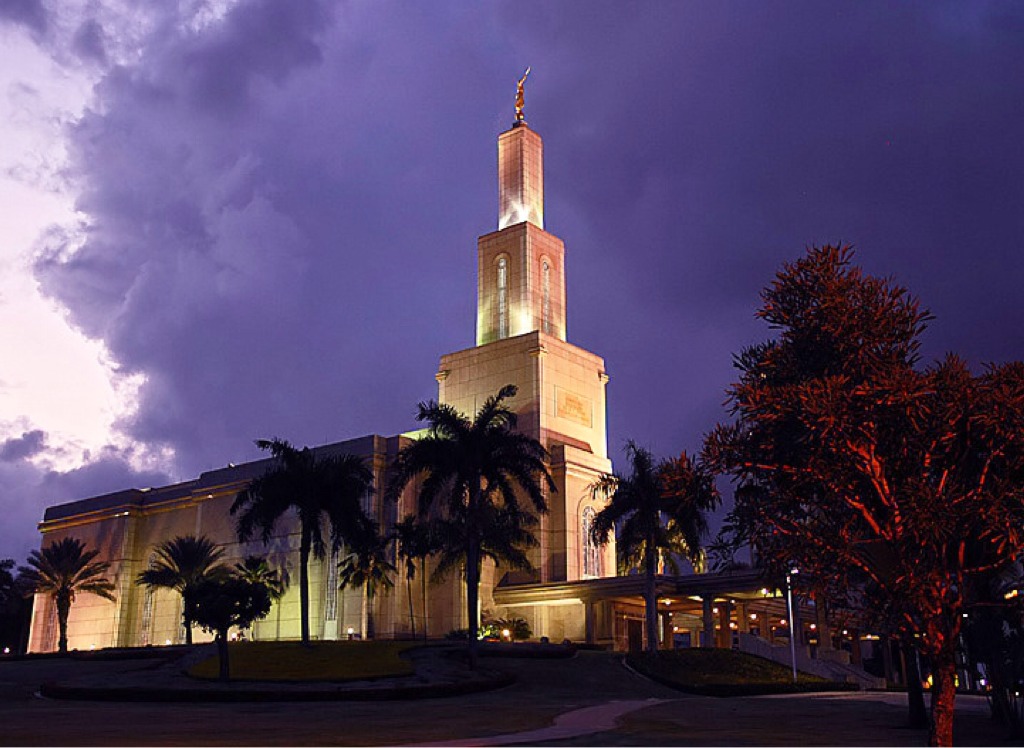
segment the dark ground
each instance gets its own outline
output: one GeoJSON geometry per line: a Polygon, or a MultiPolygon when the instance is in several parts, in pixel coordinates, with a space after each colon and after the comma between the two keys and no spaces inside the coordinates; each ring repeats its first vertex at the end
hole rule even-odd
{"type": "MultiPolygon", "coordinates": [[[[547,727],[559,714],[611,701],[654,698],[670,700],[626,714],[614,729],[559,741],[530,740],[536,745],[926,745],[925,733],[905,728],[905,698],[895,693],[827,694],[721,699],[685,695],[653,683],[625,669],[617,656],[584,651],[569,660],[486,659],[485,665],[516,673],[519,682],[502,689],[463,696],[410,701],[287,703],[126,703],[45,700],[35,695],[41,681],[102,676],[117,684],[120,673],[153,669],[153,661],[87,661],[65,660],[0,662],[0,745],[384,745],[425,744],[522,732],[547,727]]],[[[956,739],[958,745],[1010,745],[999,727],[991,723],[983,698],[958,696],[956,739]]]]}

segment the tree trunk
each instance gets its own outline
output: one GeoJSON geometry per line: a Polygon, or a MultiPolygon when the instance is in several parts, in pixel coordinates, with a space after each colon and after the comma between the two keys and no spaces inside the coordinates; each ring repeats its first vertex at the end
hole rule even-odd
{"type": "Polygon", "coordinates": [[[904,675],[906,683],[908,698],[908,721],[910,727],[920,729],[928,726],[928,717],[924,699],[922,681],[917,650],[905,640],[901,644],[901,648],[904,653],[905,666],[904,675]]]}
{"type": "Polygon", "coordinates": [[[949,650],[932,656],[933,684],[934,692],[932,702],[932,711],[929,729],[929,746],[953,746],[953,723],[955,700],[955,685],[956,669],[953,651],[949,650]]]}
{"type": "Polygon", "coordinates": [[[67,634],[68,626],[68,621],[71,604],[69,596],[62,594],[58,594],[55,599],[59,631],[58,651],[63,654],[68,653],[68,638],[67,634]]]}
{"type": "Polygon", "coordinates": [[[469,665],[470,669],[476,669],[477,665],[479,644],[478,637],[479,624],[478,613],[479,579],[480,574],[479,547],[478,543],[474,538],[467,546],[466,565],[467,604],[468,624],[468,643],[469,665]]]}
{"type": "Polygon", "coordinates": [[[365,634],[364,637],[365,640],[371,640],[375,638],[375,629],[373,611],[373,596],[369,590],[369,582],[367,582],[364,591],[365,634]]]}
{"type": "MultiPolygon", "coordinates": [[[[186,612],[183,610],[182,615],[182,623],[185,633],[185,644],[190,646],[193,644],[192,631],[192,624],[186,612]]],[[[182,596],[183,598],[183,609],[185,609],[184,592],[182,596]]]]}
{"type": "Polygon", "coordinates": [[[219,679],[225,682],[229,680],[229,659],[228,636],[228,631],[225,629],[217,632],[216,639],[219,661],[219,679]]]}
{"type": "Polygon", "coordinates": [[[411,636],[414,640],[416,637],[416,627],[415,620],[414,603],[412,593],[412,578],[409,574],[407,569],[406,581],[407,579],[407,591],[410,620],[411,630],[411,636]]]}
{"type": "Polygon", "coordinates": [[[657,553],[649,539],[648,541],[645,556],[645,602],[647,645],[647,652],[652,654],[656,653],[658,647],[657,626],[657,604],[655,578],[657,558],[657,553]]]}
{"type": "Polygon", "coordinates": [[[427,591],[426,568],[426,557],[421,557],[421,587],[422,599],[423,617],[422,621],[423,637],[425,642],[428,638],[428,614],[427,591]]]}
{"type": "Polygon", "coordinates": [[[304,526],[301,531],[300,552],[300,605],[301,627],[301,641],[304,646],[310,646],[309,621],[308,563],[311,547],[310,532],[304,526]]]}

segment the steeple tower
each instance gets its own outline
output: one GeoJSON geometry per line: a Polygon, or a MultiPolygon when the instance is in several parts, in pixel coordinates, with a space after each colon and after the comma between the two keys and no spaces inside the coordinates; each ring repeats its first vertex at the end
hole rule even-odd
{"type": "MultiPolygon", "coordinates": [[[[603,504],[592,497],[589,486],[612,467],[607,457],[605,365],[601,357],[566,342],[565,255],[564,242],[544,229],[543,146],[540,136],[528,127],[522,114],[524,74],[518,85],[515,120],[511,128],[498,136],[498,230],[478,238],[478,302],[475,347],[442,356],[438,372],[438,401],[471,415],[504,385],[515,384],[519,391],[511,404],[518,416],[518,430],[538,439],[550,454],[550,470],[558,490],[548,497],[549,513],[540,516],[539,547],[530,553],[540,581],[560,581],[615,574],[614,544],[598,549],[591,544],[587,527],[603,504]]],[[[489,595],[485,578],[480,589],[485,604],[489,595]]]]}
{"type": "Polygon", "coordinates": [[[478,301],[476,342],[480,345],[537,330],[562,340],[566,338],[565,319],[564,245],[560,239],[544,230],[543,143],[541,137],[527,126],[524,120],[517,119],[511,128],[498,137],[498,231],[482,236],[478,239],[478,301]]]}

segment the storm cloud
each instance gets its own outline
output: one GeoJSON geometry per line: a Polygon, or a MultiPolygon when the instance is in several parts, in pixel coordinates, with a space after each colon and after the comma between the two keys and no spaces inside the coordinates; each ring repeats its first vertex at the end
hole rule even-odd
{"type": "MultiPolygon", "coordinates": [[[[438,355],[474,344],[476,237],[496,228],[495,137],[511,124],[515,80],[529,64],[526,119],[544,137],[548,229],[567,242],[568,339],[607,358],[610,444],[615,454],[628,437],[666,454],[699,447],[701,435],[720,418],[733,354],[770,333],[752,319],[760,290],[779,266],[812,244],[852,241],[865,268],[907,284],[937,316],[925,341],[929,357],[956,350],[975,364],[1019,358],[1024,347],[1022,236],[1024,232],[1024,150],[1018,124],[1024,120],[1024,9],[1011,3],[485,3],[334,3],[252,0],[200,25],[182,9],[160,9],[130,56],[109,60],[127,32],[109,21],[76,27],[77,58],[105,67],[88,110],[65,133],[82,226],[46,235],[35,260],[36,278],[78,329],[104,342],[123,372],[145,375],[136,412],[118,425],[131,442],[173,450],[175,478],[255,456],[252,439],[279,435],[301,445],[412,428],[416,402],[434,397],[438,355]]],[[[46,483],[55,490],[38,500],[160,477],[100,468],[46,483]]]]}

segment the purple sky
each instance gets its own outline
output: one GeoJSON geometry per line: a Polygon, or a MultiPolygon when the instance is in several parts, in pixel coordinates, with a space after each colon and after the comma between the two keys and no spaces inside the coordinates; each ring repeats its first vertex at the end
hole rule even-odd
{"type": "Polygon", "coordinates": [[[19,555],[38,541],[34,526],[48,503],[193,476],[203,470],[256,457],[252,439],[277,435],[300,445],[411,429],[417,401],[435,397],[438,356],[474,344],[477,236],[496,229],[496,136],[512,122],[515,81],[529,64],[526,119],[545,140],[547,228],[567,243],[568,340],[605,357],[608,366],[610,447],[616,459],[630,437],[664,455],[699,447],[701,436],[720,418],[733,353],[769,334],[753,317],[760,288],[810,244],[851,242],[863,267],[907,285],[937,317],[925,339],[926,358],[957,350],[975,365],[1024,356],[1024,258],[1024,7],[1017,3],[437,2],[327,3],[268,0],[241,2],[197,30],[181,8],[153,11],[141,33],[129,13],[136,3],[99,3],[106,12],[58,25],[54,6],[35,0],[0,0],[5,34],[24,34],[66,68],[88,66],[96,83],[82,117],[65,126],[66,178],[88,226],[80,250],[55,229],[33,245],[35,279],[76,329],[103,342],[122,373],[145,375],[136,409],[117,424],[122,445],[92,451],[74,471],[44,470],[28,459],[50,444],[45,432],[25,426],[0,433],[0,501],[18,509],[0,530],[0,557],[19,555]],[[125,443],[169,455],[160,470],[141,472],[125,443]]]}

